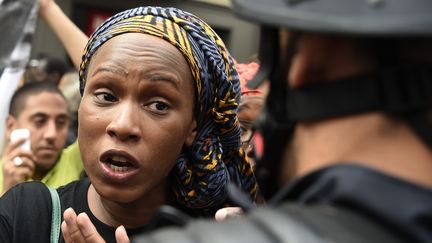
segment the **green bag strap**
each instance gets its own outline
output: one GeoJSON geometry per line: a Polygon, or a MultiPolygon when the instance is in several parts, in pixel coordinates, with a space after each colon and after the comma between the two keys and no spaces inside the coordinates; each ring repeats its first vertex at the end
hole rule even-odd
{"type": "Polygon", "coordinates": [[[48,188],[50,192],[52,203],[52,218],[51,227],[50,242],[53,243],[57,243],[59,239],[61,223],[61,206],[59,197],[56,189],[55,189],[48,187],[48,188]]]}

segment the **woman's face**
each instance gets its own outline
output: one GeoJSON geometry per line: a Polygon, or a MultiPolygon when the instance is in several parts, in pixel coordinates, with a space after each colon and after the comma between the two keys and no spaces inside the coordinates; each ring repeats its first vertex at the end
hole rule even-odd
{"type": "Polygon", "coordinates": [[[194,139],[196,123],[193,114],[194,91],[193,80],[187,63],[179,50],[167,42],[159,38],[139,33],[129,33],[114,37],[101,46],[90,62],[84,91],[79,111],[79,144],[86,171],[97,192],[104,198],[117,202],[128,203],[147,198],[153,192],[164,190],[168,175],[175,163],[184,145],[191,145],[194,139]]]}

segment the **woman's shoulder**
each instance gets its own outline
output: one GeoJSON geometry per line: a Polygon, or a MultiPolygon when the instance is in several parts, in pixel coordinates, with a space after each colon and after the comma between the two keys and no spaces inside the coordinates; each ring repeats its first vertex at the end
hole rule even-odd
{"type": "Polygon", "coordinates": [[[32,197],[30,198],[36,197],[36,196],[41,194],[45,194],[49,195],[49,192],[46,185],[41,182],[37,181],[33,181],[29,182],[26,182],[20,183],[13,187],[5,193],[2,197],[14,196],[27,198],[28,197],[32,197]]]}
{"type": "Polygon", "coordinates": [[[75,181],[72,182],[64,186],[58,188],[57,191],[59,195],[61,202],[62,206],[62,210],[64,210],[68,208],[68,207],[72,207],[75,209],[87,208],[87,195],[88,189],[90,185],[90,182],[88,178],[82,178],[82,179],[75,181]]]}
{"type": "Polygon", "coordinates": [[[41,205],[46,204],[48,200],[51,201],[49,191],[46,185],[40,182],[33,181],[31,182],[26,182],[18,184],[6,192],[0,199],[0,207],[5,208],[14,208],[23,205],[27,206],[30,205],[37,207],[41,205]]]}
{"type": "Polygon", "coordinates": [[[4,194],[0,199],[0,215],[3,217],[14,218],[28,214],[30,214],[36,209],[41,214],[51,209],[51,197],[48,189],[43,183],[39,182],[25,182],[17,185],[13,187],[4,194]]]}
{"type": "Polygon", "coordinates": [[[79,180],[73,181],[65,185],[58,188],[57,189],[58,192],[60,196],[64,194],[73,193],[79,193],[83,191],[87,192],[89,185],[90,187],[90,182],[88,178],[82,178],[79,180]]]}
{"type": "MultiPolygon", "coordinates": [[[[7,202],[15,204],[19,201],[22,202],[28,202],[32,204],[39,203],[44,203],[47,201],[51,201],[51,196],[48,187],[44,183],[37,181],[31,181],[18,184],[6,192],[0,199],[0,201],[4,203],[7,202]]],[[[68,195],[73,195],[80,191],[85,191],[84,187],[88,187],[89,183],[88,179],[82,179],[84,180],[75,181],[56,189],[60,197],[61,201],[63,201],[63,197],[68,197],[68,195]]]]}
{"type": "Polygon", "coordinates": [[[51,214],[52,208],[51,197],[47,186],[40,182],[24,182],[13,187],[0,198],[0,216],[1,220],[0,225],[1,242],[10,242],[13,237],[15,242],[47,242],[46,239],[49,239],[49,234],[45,234],[42,232],[49,232],[51,221],[51,214]]]}

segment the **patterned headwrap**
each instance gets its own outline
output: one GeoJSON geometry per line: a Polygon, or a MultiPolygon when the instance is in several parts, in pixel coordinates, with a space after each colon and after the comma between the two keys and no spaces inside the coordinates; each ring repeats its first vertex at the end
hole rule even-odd
{"type": "Polygon", "coordinates": [[[208,208],[219,206],[227,200],[227,184],[234,183],[255,199],[257,194],[257,187],[254,175],[243,151],[240,147],[240,130],[236,114],[240,98],[240,88],[238,75],[234,67],[233,61],[220,37],[203,21],[190,13],[174,8],[148,7],[140,7],[121,12],[106,20],[92,35],[85,49],[80,70],[80,89],[82,94],[84,89],[88,67],[91,58],[100,46],[115,36],[126,33],[142,33],[162,38],[176,47],[183,55],[188,63],[195,82],[196,93],[195,108],[195,117],[197,121],[197,134],[191,147],[183,150],[173,170],[174,181],[173,186],[178,202],[189,208],[208,208]]]}

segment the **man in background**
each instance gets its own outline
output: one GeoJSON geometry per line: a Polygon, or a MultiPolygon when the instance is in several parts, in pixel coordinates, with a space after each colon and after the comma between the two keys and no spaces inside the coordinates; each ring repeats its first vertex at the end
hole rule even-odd
{"type": "Polygon", "coordinates": [[[72,151],[76,150],[78,146],[73,146],[67,149],[62,153],[66,140],[69,123],[69,111],[67,103],[61,92],[55,84],[51,82],[34,82],[23,86],[15,92],[12,98],[6,124],[6,139],[9,141],[11,133],[14,129],[20,129],[25,128],[29,130],[30,134],[31,151],[25,151],[19,146],[24,143],[24,140],[19,140],[15,142],[8,142],[0,162],[2,170],[0,176],[1,195],[15,185],[26,180],[39,180],[52,187],[57,187],[65,184],[71,181],[78,179],[83,169],[82,164],[79,158],[73,158],[72,151]],[[16,160],[22,160],[17,164],[16,160]]]}

